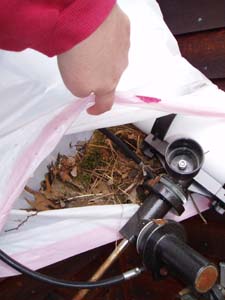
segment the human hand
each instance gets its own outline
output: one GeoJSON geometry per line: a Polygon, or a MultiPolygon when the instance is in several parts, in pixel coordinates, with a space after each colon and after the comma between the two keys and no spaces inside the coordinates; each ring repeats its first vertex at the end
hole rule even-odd
{"type": "Polygon", "coordinates": [[[128,64],[128,54],[130,43],[130,26],[128,17],[121,10],[118,5],[115,5],[110,14],[95,32],[86,39],[71,49],[59,55],[58,56],[58,65],[63,80],[66,86],[75,96],[83,98],[93,93],[95,94],[95,104],[88,109],[88,113],[95,115],[103,113],[111,109],[114,99],[114,95],[116,87],[121,76],[128,64]]]}

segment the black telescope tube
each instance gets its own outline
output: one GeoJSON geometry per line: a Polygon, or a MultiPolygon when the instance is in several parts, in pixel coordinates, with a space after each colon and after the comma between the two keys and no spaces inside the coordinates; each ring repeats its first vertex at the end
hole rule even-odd
{"type": "Polygon", "coordinates": [[[205,293],[211,289],[215,283],[218,275],[218,272],[215,266],[212,264],[205,258],[185,243],[173,235],[168,235],[161,239],[157,246],[157,251],[158,255],[160,255],[162,260],[178,277],[182,278],[184,282],[190,283],[199,293],[205,293]]]}
{"type": "Polygon", "coordinates": [[[151,188],[151,194],[146,198],[144,202],[137,211],[120,230],[120,234],[125,238],[130,241],[134,241],[139,234],[142,229],[150,220],[162,218],[173,208],[175,212],[179,215],[183,214],[184,209],[183,204],[186,199],[184,194],[176,187],[172,187],[171,183],[169,183],[168,179],[164,178],[162,183],[161,180],[152,187],[151,188]]]}
{"type": "Polygon", "coordinates": [[[147,197],[144,203],[138,210],[128,221],[122,228],[119,233],[125,238],[130,241],[134,241],[135,237],[137,237],[139,233],[141,230],[149,220],[163,218],[172,207],[172,205],[168,202],[162,199],[157,195],[152,195],[147,197]]]}
{"type": "Polygon", "coordinates": [[[185,232],[182,225],[174,221],[161,219],[154,220],[144,227],[138,238],[137,245],[138,251],[142,256],[145,267],[150,270],[159,274],[161,267],[166,267],[174,277],[178,278],[187,284],[195,288],[196,291],[200,293],[207,293],[214,285],[218,277],[218,271],[215,265],[210,262],[199,253],[186,244],[185,239],[185,232]]]}

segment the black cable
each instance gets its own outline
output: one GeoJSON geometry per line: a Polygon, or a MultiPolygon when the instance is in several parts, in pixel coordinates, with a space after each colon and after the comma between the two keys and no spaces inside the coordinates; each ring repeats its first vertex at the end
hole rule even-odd
{"type": "Polygon", "coordinates": [[[8,265],[10,266],[21,273],[43,282],[61,287],[76,288],[87,289],[91,289],[101,287],[105,287],[122,282],[122,281],[126,280],[126,276],[123,274],[109,278],[109,279],[100,280],[95,282],[86,282],[68,281],[60,279],[57,279],[50,276],[39,273],[28,268],[16,261],[8,255],[1,250],[0,251],[0,259],[8,265]]]}
{"type": "Polygon", "coordinates": [[[105,128],[101,128],[103,129],[99,129],[99,131],[115,143],[123,152],[126,156],[130,158],[135,162],[138,164],[139,164],[143,161],[125,144],[127,143],[124,142],[118,137],[112,133],[112,132],[105,128]]]}
{"type": "MultiPolygon", "coordinates": [[[[142,160],[135,154],[135,152],[130,149],[125,142],[124,142],[118,137],[106,128],[102,128],[98,130],[116,144],[121,151],[128,157],[134,161],[136,163],[141,166],[144,166],[144,164],[142,160]]],[[[149,178],[154,178],[154,176],[150,170],[147,167],[145,171],[147,172],[149,178]]]]}

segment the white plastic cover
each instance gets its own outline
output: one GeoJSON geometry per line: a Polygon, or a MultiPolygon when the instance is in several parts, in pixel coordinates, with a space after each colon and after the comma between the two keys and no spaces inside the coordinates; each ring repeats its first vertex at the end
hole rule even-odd
{"type": "MultiPolygon", "coordinates": [[[[214,85],[203,75],[189,64],[180,54],[177,44],[164,22],[159,7],[155,0],[120,0],[119,3],[131,20],[131,47],[129,56],[129,65],[119,84],[115,104],[112,110],[100,116],[91,116],[86,113],[86,109],[94,100],[90,97],[83,99],[75,99],[66,89],[61,80],[56,64],[56,60],[47,58],[42,55],[30,50],[19,53],[0,51],[0,96],[1,100],[0,123],[0,225],[2,229],[0,237],[0,247],[22,263],[34,269],[42,267],[73,255],[115,240],[119,237],[118,230],[138,207],[133,205],[106,206],[68,209],[38,213],[36,216],[27,217],[32,214],[18,208],[23,208],[23,202],[18,200],[27,181],[36,173],[32,182],[38,181],[38,167],[55,148],[65,134],[74,134],[73,139],[77,139],[77,133],[84,132],[98,128],[133,122],[148,119],[153,119],[168,112],[178,112],[182,114],[208,116],[225,119],[225,94],[214,85]]],[[[4,277],[16,274],[14,270],[2,264],[0,271],[0,276],[4,277]]],[[[207,208],[207,200],[198,196],[199,204],[202,210],[207,208]]],[[[195,210],[190,206],[183,218],[195,214],[195,210]]]]}

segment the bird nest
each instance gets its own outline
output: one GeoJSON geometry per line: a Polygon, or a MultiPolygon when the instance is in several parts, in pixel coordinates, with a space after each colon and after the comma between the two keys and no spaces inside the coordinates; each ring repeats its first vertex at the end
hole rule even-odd
{"type": "MultiPolygon", "coordinates": [[[[84,143],[79,143],[76,148],[76,153],[72,156],[67,156],[63,154],[58,154],[56,161],[48,165],[48,171],[45,175],[44,179],[40,184],[40,188],[37,192],[26,185],[25,190],[33,196],[33,200],[25,199],[30,205],[32,210],[41,211],[52,209],[57,209],[77,207],[92,205],[122,204],[133,203],[139,204],[141,200],[137,192],[137,187],[143,183],[144,178],[142,168],[129,158],[124,155],[111,140],[104,136],[100,131],[96,130],[89,141],[84,143]]],[[[124,141],[129,147],[151,170],[156,175],[162,171],[162,167],[156,158],[150,159],[145,156],[142,152],[142,146],[145,134],[132,125],[124,125],[108,129],[124,141]]]]}

